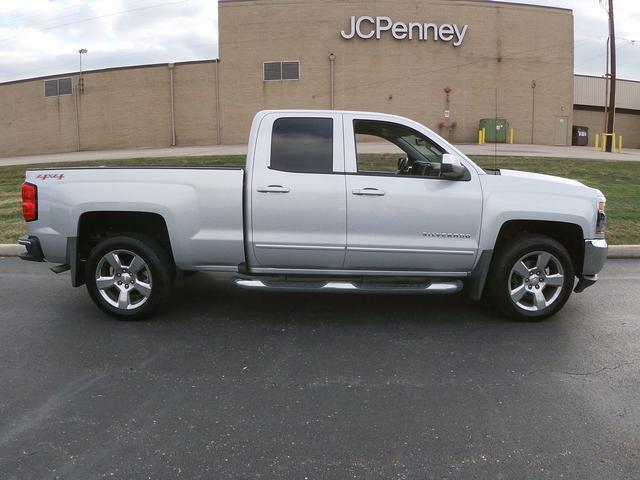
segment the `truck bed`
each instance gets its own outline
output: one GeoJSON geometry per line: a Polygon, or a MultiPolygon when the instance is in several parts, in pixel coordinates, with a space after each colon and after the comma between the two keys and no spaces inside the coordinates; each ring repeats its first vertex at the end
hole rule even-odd
{"type": "Polygon", "coordinates": [[[67,263],[67,244],[70,239],[76,238],[82,215],[92,212],[143,212],[161,215],[166,223],[177,268],[186,269],[233,271],[244,261],[243,216],[243,191],[244,169],[237,166],[145,166],[101,167],[85,167],[36,168],[27,170],[26,181],[37,186],[39,208],[38,219],[30,223],[30,234],[38,237],[48,261],[67,263]]]}

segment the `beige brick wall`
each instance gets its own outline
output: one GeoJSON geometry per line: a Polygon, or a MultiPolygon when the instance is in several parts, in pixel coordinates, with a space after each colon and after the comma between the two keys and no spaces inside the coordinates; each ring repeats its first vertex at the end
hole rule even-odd
{"type": "Polygon", "coordinates": [[[0,156],[7,156],[40,152],[62,152],[76,150],[77,146],[75,115],[75,96],[45,97],[43,81],[33,81],[0,86],[0,156]]]}
{"type": "MultiPolygon", "coordinates": [[[[640,148],[640,114],[622,113],[617,112],[615,122],[615,134],[623,136],[623,148],[640,148]]],[[[595,134],[602,134],[604,127],[604,111],[598,111],[574,109],[574,125],[584,126],[589,128],[589,146],[594,146],[595,138],[595,134]]]]}
{"type": "Polygon", "coordinates": [[[573,16],[566,10],[463,0],[397,0],[393,2],[377,0],[298,0],[256,0],[221,3],[219,15],[223,143],[240,143],[246,140],[252,115],[261,109],[282,108],[330,108],[328,53],[335,53],[335,108],[340,109],[369,110],[401,114],[422,122],[436,130],[445,109],[445,86],[451,86],[451,120],[459,124],[454,140],[468,142],[476,140],[479,119],[496,115],[495,88],[498,87],[498,115],[507,118],[515,129],[515,142],[531,143],[532,94],[531,81],[537,80],[534,139],[535,143],[554,143],[556,116],[567,116],[571,124],[573,91],[573,16]],[[457,48],[448,43],[395,40],[387,33],[380,40],[344,39],[338,33],[348,28],[351,15],[386,15],[397,21],[470,24],[463,46],[457,48]],[[300,60],[301,81],[262,82],[262,62],[272,60],[300,60]]]}
{"type": "MultiPolygon", "coordinates": [[[[328,53],[335,53],[334,97],[336,109],[368,110],[395,113],[417,120],[436,130],[446,108],[444,86],[452,87],[449,110],[458,127],[452,139],[458,142],[475,142],[479,120],[496,115],[495,88],[498,88],[497,116],[506,117],[515,131],[516,143],[532,142],[532,80],[536,80],[534,143],[554,144],[557,117],[565,115],[572,124],[573,75],[573,16],[567,10],[466,0],[324,0],[257,0],[221,3],[219,19],[221,63],[209,61],[176,63],[174,73],[176,143],[181,145],[246,143],[252,117],[258,110],[270,108],[303,108],[326,109],[331,105],[328,53]],[[468,24],[469,28],[462,47],[454,48],[450,43],[396,40],[385,34],[381,40],[342,39],[339,32],[349,27],[350,15],[387,15],[398,21],[468,24]],[[300,60],[301,77],[300,81],[262,82],[262,63],[275,60],[300,60]]],[[[81,150],[170,146],[171,138],[170,76],[167,64],[143,67],[111,69],[85,73],[85,92],[76,96],[44,97],[43,78],[0,85],[0,156],[75,151],[79,141],[81,150]]]]}
{"type": "MultiPolygon", "coordinates": [[[[78,125],[80,150],[89,150],[170,146],[172,140],[171,129],[170,72],[167,65],[116,69],[84,73],[84,92],[79,94],[77,88],[78,76],[73,74],[74,94],[69,96],[44,97],[44,78],[0,85],[0,156],[76,151],[78,147],[78,125]],[[76,95],[78,104],[76,121],[76,95]]],[[[176,141],[177,145],[217,144],[216,81],[217,62],[208,62],[174,64],[174,94],[176,141]]]]}

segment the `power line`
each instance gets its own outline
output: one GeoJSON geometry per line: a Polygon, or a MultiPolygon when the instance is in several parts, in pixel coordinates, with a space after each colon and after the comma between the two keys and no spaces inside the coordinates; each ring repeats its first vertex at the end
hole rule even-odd
{"type": "MultiPolygon", "coordinates": [[[[189,2],[191,0],[179,0],[176,1],[148,6],[122,10],[117,12],[89,17],[85,19],[78,20],[55,25],[38,29],[38,31],[46,31],[66,26],[93,21],[98,19],[110,17],[132,12],[140,11],[189,2]]],[[[23,33],[0,39],[1,42],[29,35],[32,32],[23,33]]]]}

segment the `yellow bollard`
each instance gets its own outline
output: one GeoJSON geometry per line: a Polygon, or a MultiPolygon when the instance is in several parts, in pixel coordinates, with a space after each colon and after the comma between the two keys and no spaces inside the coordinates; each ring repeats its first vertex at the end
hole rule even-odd
{"type": "Polygon", "coordinates": [[[599,145],[599,134],[596,134],[595,137],[595,150],[598,151],[600,150],[599,145]]]}
{"type": "Polygon", "coordinates": [[[619,153],[622,153],[622,135],[620,135],[619,138],[618,149],[619,153]]]}
{"type": "Polygon", "coordinates": [[[514,136],[514,130],[512,127],[510,130],[509,143],[512,144],[513,144],[514,136]]]}
{"type": "Polygon", "coordinates": [[[486,130],[484,127],[482,130],[482,144],[485,144],[486,142],[486,130]]]}
{"type": "Polygon", "coordinates": [[[482,143],[482,132],[480,129],[478,132],[478,144],[481,145],[482,143]]]}
{"type": "Polygon", "coordinates": [[[616,151],[616,136],[614,132],[612,135],[612,152],[615,153],[616,151]]]}

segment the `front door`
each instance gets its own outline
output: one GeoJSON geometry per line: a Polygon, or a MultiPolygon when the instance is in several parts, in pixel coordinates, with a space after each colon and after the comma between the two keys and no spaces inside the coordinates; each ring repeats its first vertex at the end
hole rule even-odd
{"type": "Polygon", "coordinates": [[[355,145],[353,151],[346,150],[347,208],[347,251],[344,269],[399,271],[462,272],[471,270],[477,253],[482,209],[482,195],[477,174],[469,170],[463,180],[448,180],[440,177],[440,163],[445,150],[422,133],[402,125],[345,115],[345,145],[355,145]],[[357,149],[372,140],[388,142],[398,148],[401,153],[394,155],[359,154],[357,149]]]}
{"type": "Polygon", "coordinates": [[[303,269],[341,269],[344,261],[346,244],[346,209],[343,148],[342,139],[342,117],[338,114],[307,114],[303,117],[293,114],[275,114],[265,116],[260,127],[258,143],[269,147],[255,153],[251,181],[251,221],[252,240],[250,245],[254,258],[251,264],[257,268],[303,269]]]}

